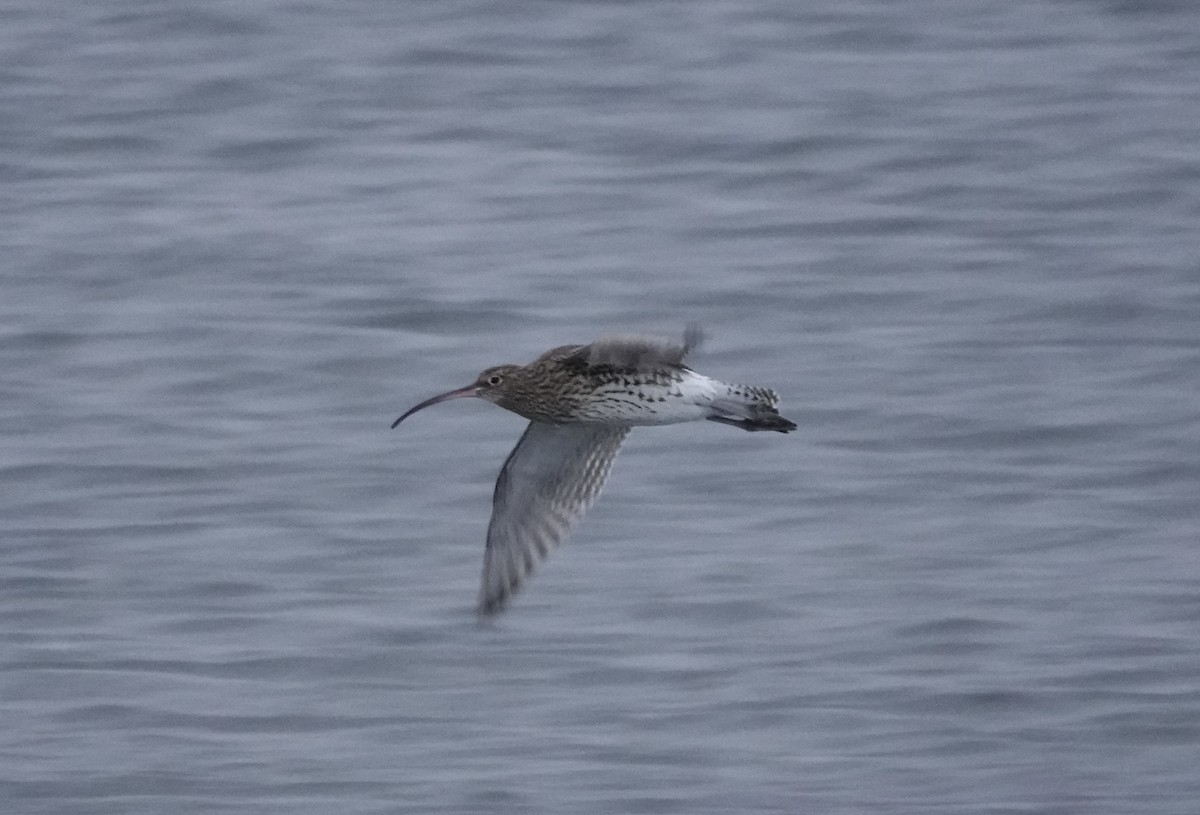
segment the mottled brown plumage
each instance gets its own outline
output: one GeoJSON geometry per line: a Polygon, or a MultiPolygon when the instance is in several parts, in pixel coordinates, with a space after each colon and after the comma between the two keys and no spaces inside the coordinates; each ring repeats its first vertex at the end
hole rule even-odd
{"type": "Polygon", "coordinates": [[[683,361],[700,340],[699,330],[690,328],[679,345],[636,338],[615,337],[587,345],[566,345],[549,350],[527,365],[501,365],[484,370],[471,385],[428,399],[403,414],[392,427],[419,410],[447,400],[472,396],[482,398],[529,419],[530,424],[503,466],[493,495],[493,511],[488,531],[479,604],[481,614],[499,612],[541,560],[560,543],[598,495],[622,441],[631,427],[704,419],[752,430],[791,431],[797,426],[777,413],[778,396],[770,389],[726,384],[695,373],[683,361]]]}

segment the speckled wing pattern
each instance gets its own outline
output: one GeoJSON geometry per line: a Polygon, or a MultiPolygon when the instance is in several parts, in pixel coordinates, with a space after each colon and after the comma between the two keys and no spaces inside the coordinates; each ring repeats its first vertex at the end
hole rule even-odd
{"type": "Polygon", "coordinates": [[[616,454],[630,428],[592,424],[555,424],[531,422],[504,464],[495,487],[492,515],[488,530],[479,603],[480,614],[491,614],[501,610],[538,564],[559,545],[600,492],[616,454]]]}

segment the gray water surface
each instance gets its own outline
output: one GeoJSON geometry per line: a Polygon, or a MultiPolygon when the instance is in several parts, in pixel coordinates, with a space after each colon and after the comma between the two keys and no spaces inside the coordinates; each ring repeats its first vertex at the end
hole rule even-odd
{"type": "Polygon", "coordinates": [[[1042,813],[1192,815],[1200,791],[1200,5],[1186,2],[716,2],[663,3],[95,2],[7,2],[0,11],[0,802],[3,813],[1042,813]],[[525,362],[552,346],[619,333],[676,334],[694,320],[711,336],[693,362],[705,374],[778,389],[797,434],[749,434],[706,423],[634,431],[601,501],[502,617],[481,625],[473,612],[493,480],[524,422],[484,402],[451,402],[387,430],[401,410],[501,362],[525,362]]]}

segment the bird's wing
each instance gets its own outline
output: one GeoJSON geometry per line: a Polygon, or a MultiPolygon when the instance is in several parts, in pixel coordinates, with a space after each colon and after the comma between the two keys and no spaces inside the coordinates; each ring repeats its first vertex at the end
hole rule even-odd
{"type": "Polygon", "coordinates": [[[537,565],[565,538],[575,523],[595,499],[607,477],[614,458],[629,428],[589,424],[549,424],[532,421],[504,464],[496,484],[486,546],[479,602],[480,614],[498,613],[537,565]]]}
{"type": "Polygon", "coordinates": [[[659,341],[636,337],[609,337],[585,346],[564,347],[556,350],[567,362],[582,363],[588,367],[599,366],[612,366],[625,369],[651,369],[662,366],[682,367],[686,355],[698,347],[703,338],[703,332],[694,324],[688,326],[681,342],[677,343],[659,341]]]}

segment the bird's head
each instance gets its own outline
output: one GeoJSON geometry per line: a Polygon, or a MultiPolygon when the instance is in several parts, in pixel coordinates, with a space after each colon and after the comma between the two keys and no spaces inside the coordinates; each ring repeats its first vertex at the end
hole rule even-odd
{"type": "Polygon", "coordinates": [[[457,398],[478,397],[503,407],[511,409],[511,401],[514,391],[514,384],[518,379],[522,366],[507,364],[489,368],[480,373],[471,385],[438,395],[422,402],[407,411],[392,424],[393,429],[410,415],[429,406],[457,398]]]}
{"type": "Polygon", "coordinates": [[[509,364],[489,368],[480,373],[472,387],[476,390],[474,395],[506,408],[508,398],[513,394],[522,366],[509,364]]]}

